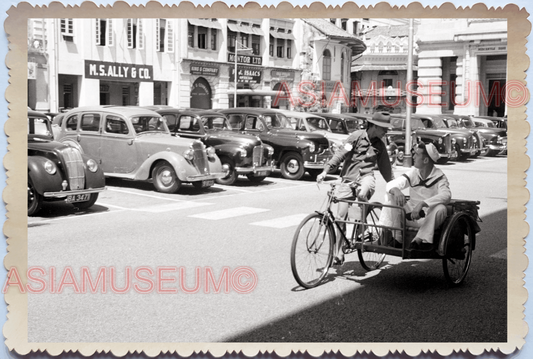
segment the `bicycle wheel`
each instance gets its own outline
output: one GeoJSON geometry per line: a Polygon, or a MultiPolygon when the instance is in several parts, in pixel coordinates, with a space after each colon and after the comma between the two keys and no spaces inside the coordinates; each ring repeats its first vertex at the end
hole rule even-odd
{"type": "Polygon", "coordinates": [[[444,239],[446,246],[446,253],[443,259],[443,269],[446,280],[451,284],[455,286],[461,284],[464,280],[470,267],[472,255],[472,247],[475,235],[470,223],[467,215],[463,214],[459,214],[453,216],[445,230],[444,239]]]}
{"type": "MultiPolygon", "coordinates": [[[[366,230],[361,239],[366,242],[378,244],[382,237],[382,229],[374,226],[378,224],[381,208],[372,206],[368,206],[369,210],[366,219],[366,223],[371,226],[366,227],[366,230]]],[[[369,271],[377,269],[381,265],[385,258],[385,254],[376,252],[369,249],[362,245],[357,250],[360,263],[363,268],[369,271]]]]}
{"type": "Polygon", "coordinates": [[[326,220],[322,214],[315,213],[306,217],[298,227],[294,236],[291,249],[291,267],[293,275],[297,282],[302,286],[306,288],[312,288],[317,286],[326,275],[333,259],[333,253],[335,238],[335,233],[332,227],[326,220]]]}

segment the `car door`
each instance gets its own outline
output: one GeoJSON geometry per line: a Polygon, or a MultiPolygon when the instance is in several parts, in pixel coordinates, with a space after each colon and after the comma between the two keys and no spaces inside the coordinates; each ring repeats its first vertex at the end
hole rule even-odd
{"type": "Polygon", "coordinates": [[[102,166],[105,173],[127,174],[135,171],[138,165],[138,151],[133,130],[128,127],[127,121],[123,118],[113,114],[105,114],[103,121],[103,130],[101,136],[101,150],[102,166]]]}
{"type": "MultiPolygon", "coordinates": [[[[94,159],[98,159],[101,164],[103,164],[101,153],[102,155],[101,146],[101,113],[97,112],[81,112],[76,114],[78,123],[78,128],[76,132],[76,140],[82,148],[84,152],[94,159]]],[[[69,117],[66,122],[66,126],[74,126],[74,120],[69,117]]]]}

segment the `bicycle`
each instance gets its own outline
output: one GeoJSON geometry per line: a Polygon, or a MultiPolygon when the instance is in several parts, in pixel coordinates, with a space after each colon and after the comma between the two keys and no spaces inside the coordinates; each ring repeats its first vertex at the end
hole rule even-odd
{"type": "MultiPolygon", "coordinates": [[[[337,183],[331,183],[327,194],[326,205],[323,211],[318,211],[309,215],[301,222],[296,231],[291,248],[291,268],[296,281],[305,288],[317,287],[326,275],[333,261],[335,244],[337,240],[337,234],[341,235],[343,253],[347,254],[357,251],[361,265],[368,270],[377,269],[382,263],[385,257],[385,253],[378,253],[372,249],[373,244],[379,244],[382,239],[381,228],[378,223],[380,212],[380,207],[373,203],[353,200],[339,199],[334,196],[337,183]],[[350,208],[345,218],[341,219],[336,217],[331,207],[338,202],[347,202],[350,208]],[[359,208],[359,218],[350,218],[354,206],[359,208]],[[364,241],[368,246],[361,246],[364,241]],[[305,264],[305,260],[309,260],[309,264],[305,264]]],[[[354,195],[357,191],[357,185],[353,187],[354,195]]]]}
{"type": "Polygon", "coordinates": [[[427,249],[412,248],[409,244],[416,234],[418,229],[405,226],[410,215],[403,207],[372,202],[338,199],[334,196],[336,183],[331,183],[323,209],[308,215],[299,225],[294,235],[291,250],[291,270],[296,281],[303,287],[308,289],[318,286],[323,280],[332,264],[337,240],[343,240],[342,249],[345,254],[357,251],[360,264],[368,271],[377,269],[383,262],[386,255],[400,256],[404,259],[441,259],[445,278],[450,285],[457,286],[463,282],[470,267],[472,255],[476,242],[476,234],[481,230],[476,221],[480,221],[478,214],[480,201],[460,200],[451,200],[447,206],[447,218],[434,234],[435,242],[427,249]],[[401,216],[401,227],[384,226],[379,223],[380,212],[384,206],[398,210],[401,216]],[[359,218],[350,218],[350,209],[345,219],[336,218],[331,206],[339,202],[348,202],[350,206],[359,208],[359,218]],[[400,248],[393,244],[392,231],[399,231],[404,239],[400,248]],[[336,238],[339,233],[342,238],[336,238]]]}

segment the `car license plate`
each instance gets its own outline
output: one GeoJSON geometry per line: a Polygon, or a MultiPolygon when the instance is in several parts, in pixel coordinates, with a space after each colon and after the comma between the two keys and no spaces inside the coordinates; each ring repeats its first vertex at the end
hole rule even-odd
{"type": "Polygon", "coordinates": [[[254,176],[259,177],[263,176],[267,176],[267,171],[258,171],[254,173],[254,176]]]}
{"type": "Polygon", "coordinates": [[[89,200],[90,198],[90,194],[79,194],[75,195],[71,195],[67,196],[66,201],[66,203],[71,203],[84,202],[89,200]]]}
{"type": "Polygon", "coordinates": [[[208,180],[206,181],[202,181],[202,187],[208,187],[213,186],[215,181],[213,180],[208,180]]]}

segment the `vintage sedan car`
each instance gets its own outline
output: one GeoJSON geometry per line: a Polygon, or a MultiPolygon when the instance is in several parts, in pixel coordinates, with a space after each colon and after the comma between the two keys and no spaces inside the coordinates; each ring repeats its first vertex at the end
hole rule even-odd
{"type": "Polygon", "coordinates": [[[507,117],[502,117],[484,116],[473,116],[473,117],[481,119],[487,119],[491,120],[496,128],[501,128],[506,130],[507,132],[508,127],[507,120],[508,122],[507,117]]]}
{"type": "Polygon", "coordinates": [[[316,177],[323,169],[326,162],[331,158],[332,154],[329,148],[329,140],[320,134],[294,130],[285,116],[279,110],[259,108],[240,108],[217,110],[227,116],[232,130],[258,136],[265,143],[271,145],[274,149],[273,157],[284,178],[295,180],[301,179],[306,170],[312,176],[316,177]]]}
{"type": "Polygon", "coordinates": [[[483,118],[471,117],[470,120],[476,130],[482,135],[486,149],[485,156],[494,156],[498,154],[505,154],[507,151],[507,130],[504,128],[499,128],[495,126],[493,121],[488,119],[483,118]]]}
{"type": "Polygon", "coordinates": [[[285,115],[293,129],[301,131],[318,133],[327,138],[330,143],[330,149],[333,154],[341,146],[343,141],[345,141],[348,135],[343,133],[336,133],[332,131],[326,118],[322,116],[323,112],[319,114],[315,113],[303,112],[284,110],[278,110],[285,115]]]}
{"type": "Polygon", "coordinates": [[[233,131],[225,115],[211,110],[168,108],[155,109],[165,119],[171,133],[176,136],[201,140],[206,146],[214,148],[222,164],[226,176],[215,180],[220,184],[232,185],[236,181],[239,175],[246,175],[251,182],[262,182],[274,169],[273,157],[274,149],[269,145],[263,143],[256,135],[243,134],[233,131]]]}
{"type": "Polygon", "coordinates": [[[58,142],[54,141],[50,120],[46,115],[35,111],[28,111],[28,210],[28,216],[35,215],[41,208],[44,201],[60,201],[68,203],[79,209],[87,209],[94,205],[97,200],[99,193],[105,190],[105,178],[102,168],[94,159],[77,149],[58,142]]]}
{"type": "Polygon", "coordinates": [[[463,161],[472,156],[475,156],[479,151],[479,146],[477,143],[477,137],[471,132],[458,129],[448,128],[444,120],[442,115],[418,114],[414,114],[413,116],[421,120],[426,128],[427,129],[438,131],[442,133],[448,133],[450,134],[453,146],[453,150],[451,160],[463,161]]]}
{"type": "Polygon", "coordinates": [[[221,178],[226,175],[222,170],[220,160],[212,147],[206,147],[201,141],[182,138],[172,136],[163,118],[157,113],[150,110],[130,107],[112,106],[92,106],[74,109],[65,114],[61,123],[58,140],[80,150],[96,159],[102,166],[106,176],[141,181],[151,180],[156,190],[165,193],[174,193],[179,191],[183,183],[191,183],[197,188],[211,187],[217,178],[221,178]]]}
{"type": "MultiPolygon", "coordinates": [[[[457,157],[457,153],[454,150],[454,142],[450,133],[446,133],[433,129],[428,129],[422,120],[414,115],[411,115],[411,144],[422,143],[433,143],[436,147],[440,155],[440,159],[438,163],[443,164],[449,160],[457,157]]],[[[391,114],[391,121],[392,129],[387,132],[387,139],[389,144],[394,144],[397,146],[396,155],[396,162],[401,165],[404,160],[406,149],[406,114],[391,114]]]]}
{"type": "Polygon", "coordinates": [[[473,134],[474,148],[476,149],[472,152],[470,157],[476,157],[485,153],[486,150],[482,136],[477,129],[473,128],[472,124],[469,117],[464,115],[444,114],[438,116],[443,119],[443,121],[448,128],[458,131],[462,131],[466,134],[473,134]]]}

